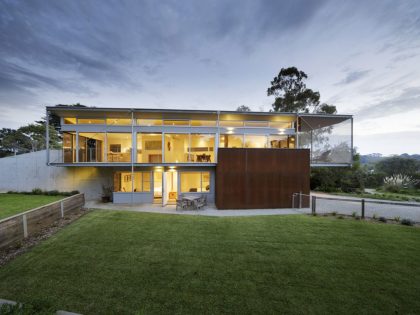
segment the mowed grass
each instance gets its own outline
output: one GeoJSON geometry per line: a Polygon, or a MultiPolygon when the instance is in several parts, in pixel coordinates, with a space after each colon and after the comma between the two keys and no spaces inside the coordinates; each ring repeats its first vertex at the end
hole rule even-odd
{"type": "Polygon", "coordinates": [[[59,200],[63,198],[63,196],[58,196],[36,195],[14,194],[10,194],[0,193],[0,219],[2,219],[37,207],[59,200]]]}
{"type": "Polygon", "coordinates": [[[302,314],[420,314],[420,229],[411,227],[298,215],[224,218],[109,211],[95,211],[86,215],[37,247],[0,269],[0,298],[10,299],[87,314],[268,314],[279,313],[302,314]]]}

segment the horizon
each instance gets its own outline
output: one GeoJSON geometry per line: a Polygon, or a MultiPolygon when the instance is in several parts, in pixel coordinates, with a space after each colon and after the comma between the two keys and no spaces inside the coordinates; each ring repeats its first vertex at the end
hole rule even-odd
{"type": "Polygon", "coordinates": [[[174,109],[234,110],[242,104],[257,112],[270,110],[274,99],[265,94],[271,80],[283,68],[294,66],[308,74],[307,87],[321,93],[321,102],[336,105],[339,114],[354,114],[354,145],[361,155],[379,153],[384,155],[419,154],[420,142],[420,18],[420,2],[410,1],[350,2],[326,1],[291,1],[273,2],[234,1],[226,3],[222,1],[198,3],[191,1],[179,3],[164,1],[156,5],[146,1],[101,2],[101,7],[94,1],[57,2],[53,1],[17,1],[0,3],[0,37],[3,43],[0,47],[0,128],[16,128],[39,119],[45,114],[45,106],[79,103],[97,107],[128,107],[174,109]]]}

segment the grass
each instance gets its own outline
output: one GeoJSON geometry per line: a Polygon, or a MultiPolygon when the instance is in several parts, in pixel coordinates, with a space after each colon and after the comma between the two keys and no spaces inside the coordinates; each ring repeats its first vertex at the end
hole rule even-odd
{"type": "Polygon", "coordinates": [[[63,198],[63,196],[57,196],[35,195],[13,194],[8,194],[0,193],[0,219],[2,219],[37,207],[46,204],[59,200],[63,198]]]}
{"type": "Polygon", "coordinates": [[[368,222],[299,215],[226,218],[154,214],[97,210],[86,215],[28,253],[24,254],[0,269],[0,298],[9,299],[86,314],[268,314],[279,313],[302,314],[409,314],[420,313],[420,229],[403,226],[374,224],[368,222]]]}

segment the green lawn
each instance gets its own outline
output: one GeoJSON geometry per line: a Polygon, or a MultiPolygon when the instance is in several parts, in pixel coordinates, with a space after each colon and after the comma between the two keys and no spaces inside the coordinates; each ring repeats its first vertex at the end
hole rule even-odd
{"type": "Polygon", "coordinates": [[[98,211],[86,215],[37,247],[0,269],[0,298],[10,299],[87,314],[267,314],[280,313],[303,314],[411,314],[420,313],[420,228],[302,215],[223,218],[108,211],[98,211]]]}
{"type": "Polygon", "coordinates": [[[63,198],[63,196],[57,196],[35,195],[13,194],[8,194],[0,193],[0,219],[8,217],[42,205],[50,203],[63,198]]]}

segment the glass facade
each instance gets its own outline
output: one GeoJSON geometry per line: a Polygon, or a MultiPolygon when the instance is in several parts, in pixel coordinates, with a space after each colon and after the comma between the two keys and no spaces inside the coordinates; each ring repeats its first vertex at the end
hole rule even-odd
{"type": "Polygon", "coordinates": [[[219,140],[219,147],[228,148],[242,148],[243,146],[243,135],[225,134],[221,134],[219,140]]]}
{"type": "Polygon", "coordinates": [[[114,174],[114,192],[151,192],[151,172],[134,172],[133,174],[130,172],[118,172],[114,174]]]}
{"type": "Polygon", "coordinates": [[[245,135],[245,148],[267,148],[267,136],[263,135],[245,135]]]}
{"type": "Polygon", "coordinates": [[[105,133],[79,133],[78,141],[79,147],[79,152],[78,154],[79,162],[83,163],[84,162],[104,162],[104,151],[105,133]]]}
{"type": "Polygon", "coordinates": [[[137,163],[162,163],[162,133],[137,133],[137,163]]]}
{"type": "Polygon", "coordinates": [[[107,133],[107,162],[131,162],[132,138],[132,133],[107,133]]]}
{"type": "Polygon", "coordinates": [[[185,163],[193,161],[193,155],[189,153],[189,134],[170,134],[166,133],[164,139],[165,139],[164,148],[164,159],[165,163],[185,163]]]}
{"type": "Polygon", "coordinates": [[[299,148],[306,148],[311,150],[311,164],[348,164],[352,163],[353,154],[352,153],[352,119],[347,119],[335,124],[322,127],[322,123],[319,124],[321,128],[313,128],[313,124],[302,119],[299,134],[299,148]]]}
{"type": "Polygon", "coordinates": [[[180,113],[173,114],[169,113],[145,113],[144,116],[138,115],[131,120],[131,114],[115,113],[104,113],[102,117],[79,117],[73,111],[62,117],[63,129],[63,147],[60,157],[50,162],[60,161],[64,163],[140,163],[145,164],[176,163],[217,163],[217,148],[265,148],[280,149],[307,148],[311,150],[311,164],[352,164],[352,117],[347,115],[321,115],[301,114],[294,116],[281,115],[265,116],[253,114],[220,114],[194,113],[184,119],[180,113]],[[107,115],[121,116],[118,118],[111,118],[107,115]],[[134,153],[131,145],[135,144],[134,153]]]}
{"type": "Polygon", "coordinates": [[[210,172],[181,172],[180,175],[181,187],[181,191],[182,193],[193,192],[209,192],[210,190],[210,172]]]}

